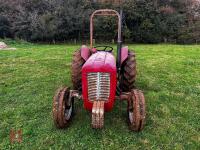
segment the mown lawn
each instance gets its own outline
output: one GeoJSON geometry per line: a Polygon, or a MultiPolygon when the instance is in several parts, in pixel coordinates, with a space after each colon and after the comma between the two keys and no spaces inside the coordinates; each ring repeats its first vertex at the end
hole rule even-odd
{"type": "Polygon", "coordinates": [[[70,62],[72,58],[73,51],[80,47],[77,45],[44,45],[7,41],[12,47],[16,47],[17,51],[0,51],[0,145],[0,149],[87,149],[178,149],[200,149],[200,45],[154,45],[129,45],[131,49],[135,50],[137,55],[138,71],[138,75],[136,84],[138,88],[144,91],[147,105],[147,120],[145,128],[142,132],[138,133],[130,132],[126,122],[126,102],[117,102],[113,111],[105,115],[105,128],[101,130],[93,130],[90,125],[91,121],[90,113],[83,109],[82,102],[76,101],[76,114],[69,128],[64,130],[59,130],[54,127],[52,120],[52,98],[56,89],[63,85],[71,86],[70,71],[70,62]],[[23,142],[20,144],[10,144],[9,133],[12,128],[16,130],[23,129],[23,142]]]}

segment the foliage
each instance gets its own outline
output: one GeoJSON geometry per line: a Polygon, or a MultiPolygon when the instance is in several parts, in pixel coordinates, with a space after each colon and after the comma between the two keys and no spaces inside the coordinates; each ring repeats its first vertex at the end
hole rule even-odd
{"type": "Polygon", "coordinates": [[[10,24],[6,17],[0,15],[0,36],[1,38],[10,37],[11,33],[10,24]]]}
{"type": "MultiPolygon", "coordinates": [[[[0,0],[0,15],[4,17],[4,19],[0,25],[0,33],[1,37],[12,35],[12,36],[30,41],[48,41],[52,42],[59,41],[64,41],[74,39],[84,41],[89,38],[89,17],[93,10],[103,8],[111,8],[119,10],[119,6],[108,3],[98,3],[91,0],[14,0],[0,0]]],[[[186,39],[191,38],[185,43],[195,43],[196,39],[195,33],[197,30],[199,35],[197,23],[200,19],[200,2],[196,0],[151,0],[125,0],[125,4],[121,5],[124,9],[125,18],[124,22],[124,39],[133,42],[153,43],[177,41],[184,44],[186,39]],[[189,34],[187,28],[192,28],[189,34]]],[[[117,38],[116,22],[115,19],[99,17],[95,22],[95,38],[100,41],[110,41],[117,38]]]]}

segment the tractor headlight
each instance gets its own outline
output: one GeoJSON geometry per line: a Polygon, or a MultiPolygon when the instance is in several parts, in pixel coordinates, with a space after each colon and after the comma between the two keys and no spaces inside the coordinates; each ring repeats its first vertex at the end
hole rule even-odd
{"type": "Polygon", "coordinates": [[[110,93],[110,73],[103,73],[99,72],[95,72],[93,73],[89,73],[87,74],[88,90],[88,97],[90,101],[107,101],[109,99],[110,93]]]}

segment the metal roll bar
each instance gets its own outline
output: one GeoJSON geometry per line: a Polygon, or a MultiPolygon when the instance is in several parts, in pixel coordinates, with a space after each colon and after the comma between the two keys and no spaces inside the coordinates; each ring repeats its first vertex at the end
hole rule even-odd
{"type": "Polygon", "coordinates": [[[94,16],[117,16],[118,18],[118,43],[119,43],[123,42],[121,40],[121,31],[122,33],[121,29],[122,27],[121,18],[120,14],[116,11],[111,9],[99,9],[101,10],[97,10],[94,12],[93,13],[90,18],[90,47],[92,50],[93,46],[93,32],[94,26],[93,19],[94,21],[94,16]]]}

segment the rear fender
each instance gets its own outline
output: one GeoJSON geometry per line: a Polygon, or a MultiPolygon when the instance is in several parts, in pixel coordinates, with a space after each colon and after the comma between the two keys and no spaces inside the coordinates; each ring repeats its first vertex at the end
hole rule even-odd
{"type": "Polygon", "coordinates": [[[124,47],[123,47],[121,51],[121,64],[127,59],[128,55],[128,46],[124,47]]]}
{"type": "Polygon", "coordinates": [[[81,56],[86,62],[87,60],[90,56],[90,50],[86,45],[82,45],[81,48],[81,56]]]}

